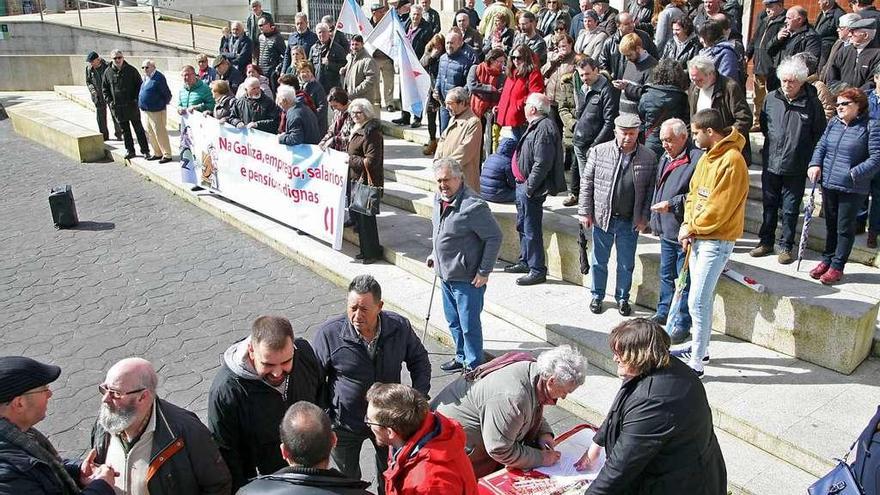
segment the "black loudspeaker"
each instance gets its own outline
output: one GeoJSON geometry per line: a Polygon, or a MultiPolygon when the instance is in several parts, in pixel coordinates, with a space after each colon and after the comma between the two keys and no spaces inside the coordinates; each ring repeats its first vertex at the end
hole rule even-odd
{"type": "Polygon", "coordinates": [[[70,185],[67,185],[51,189],[49,197],[49,203],[55,228],[58,229],[70,228],[78,225],[78,218],[72,189],[70,185]]]}

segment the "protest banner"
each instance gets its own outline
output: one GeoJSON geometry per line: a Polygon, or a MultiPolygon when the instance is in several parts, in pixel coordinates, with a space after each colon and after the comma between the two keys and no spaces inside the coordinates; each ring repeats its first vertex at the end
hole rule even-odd
{"type": "Polygon", "coordinates": [[[322,151],[318,146],[310,145],[287,146],[278,143],[276,136],[253,129],[237,129],[197,112],[183,117],[181,129],[182,180],[204,188],[330,244],[337,250],[341,249],[348,166],[345,154],[334,150],[322,151]]]}

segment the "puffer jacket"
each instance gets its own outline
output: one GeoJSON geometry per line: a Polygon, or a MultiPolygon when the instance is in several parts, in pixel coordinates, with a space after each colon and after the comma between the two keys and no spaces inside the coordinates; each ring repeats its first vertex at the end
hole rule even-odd
{"type": "Polygon", "coordinates": [[[744,87],[745,79],[745,74],[741,59],[739,55],[731,42],[727,41],[723,41],[712,46],[704,48],[700,53],[713,59],[717,73],[734,80],[744,87]]]}
{"type": "Polygon", "coordinates": [[[638,114],[642,122],[641,130],[645,145],[657,156],[662,156],[663,150],[659,136],[661,123],[671,118],[679,118],[689,125],[690,119],[687,94],[681,88],[671,85],[653,85],[647,84],[638,103],[638,114]]]}
{"type": "Polygon", "coordinates": [[[499,203],[512,203],[515,199],[515,178],[512,171],[512,156],[516,146],[516,139],[505,139],[500,142],[496,152],[488,156],[482,166],[480,180],[481,190],[481,197],[487,201],[499,203]]]}
{"type": "Polygon", "coordinates": [[[261,33],[259,37],[259,57],[258,64],[264,75],[271,80],[281,73],[281,69],[287,48],[283,39],[277,30],[269,35],[261,33]]]}
{"type": "Polygon", "coordinates": [[[823,188],[849,193],[853,193],[865,195],[869,194],[871,178],[880,170],[880,129],[877,122],[870,120],[866,111],[848,125],[838,118],[832,118],[815,148],[810,164],[822,167],[821,182],[823,188]]]}
{"type": "Polygon", "coordinates": [[[586,149],[594,145],[611,140],[614,136],[614,119],[618,116],[619,108],[619,92],[613,87],[605,76],[601,75],[592,86],[586,87],[586,92],[578,92],[578,103],[576,113],[578,117],[574,132],[573,141],[574,146],[586,149]]]}
{"type": "Polygon", "coordinates": [[[213,97],[213,94],[210,88],[204,81],[197,79],[192,87],[188,87],[184,84],[180,89],[178,99],[178,104],[179,108],[184,108],[193,107],[199,111],[212,109],[216,103],[213,97]]]}
{"type": "Polygon", "coordinates": [[[437,412],[428,412],[419,428],[398,451],[389,450],[389,469],[384,472],[386,495],[406,495],[442,493],[466,495],[474,495],[478,493],[476,477],[473,468],[465,450],[466,438],[461,425],[437,412]]]}
{"type": "Polygon", "coordinates": [[[496,123],[501,126],[519,127],[526,125],[525,110],[525,101],[530,93],[544,93],[544,80],[538,67],[525,77],[509,76],[505,82],[497,109],[497,116],[496,123]]]}
{"type": "Polygon", "coordinates": [[[801,91],[793,101],[789,102],[780,89],[773,91],[765,98],[764,107],[760,115],[760,128],[766,139],[762,150],[763,165],[766,170],[777,175],[786,175],[805,176],[806,172],[815,144],[821,137],[826,127],[825,115],[821,104],[818,99],[816,89],[810,84],[805,83],[801,91]]]}
{"type": "MultiPolygon", "coordinates": [[[[592,217],[595,225],[603,230],[608,231],[612,214],[612,196],[620,169],[618,165],[620,158],[620,149],[614,140],[591,147],[581,179],[581,190],[579,196],[578,215],[592,217]]],[[[649,149],[638,144],[630,163],[633,171],[635,198],[632,221],[634,225],[642,223],[647,224],[650,219],[650,209],[656,175],[657,158],[649,149]]]]}
{"type": "Polygon", "coordinates": [[[464,45],[454,54],[446,53],[440,57],[439,62],[435,88],[439,94],[441,102],[445,100],[446,92],[455,87],[462,87],[466,86],[468,71],[472,65],[476,64],[476,57],[470,47],[464,45]]]}
{"type": "Polygon", "coordinates": [[[279,109],[271,97],[262,92],[258,98],[252,98],[248,97],[238,98],[232,106],[231,114],[228,121],[230,125],[236,126],[240,123],[247,124],[253,122],[257,123],[256,128],[261,131],[273,134],[277,133],[279,127],[280,117],[279,109]]]}

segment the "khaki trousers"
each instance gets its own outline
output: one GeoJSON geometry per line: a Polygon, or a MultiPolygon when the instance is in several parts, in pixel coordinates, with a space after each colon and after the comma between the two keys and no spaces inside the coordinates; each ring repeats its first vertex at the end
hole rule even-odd
{"type": "Polygon", "coordinates": [[[163,110],[158,112],[144,112],[147,118],[146,127],[147,135],[154,155],[160,155],[165,158],[171,158],[172,154],[167,127],[167,110],[163,110]]]}

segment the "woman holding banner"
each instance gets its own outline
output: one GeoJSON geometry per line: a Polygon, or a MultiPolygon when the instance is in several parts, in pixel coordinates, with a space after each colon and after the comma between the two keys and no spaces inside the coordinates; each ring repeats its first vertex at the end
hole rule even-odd
{"type": "MultiPolygon", "coordinates": [[[[369,100],[358,97],[349,104],[349,112],[354,124],[348,146],[349,181],[359,182],[380,188],[384,185],[384,140],[380,123],[369,100]]],[[[355,257],[364,264],[370,264],[382,258],[383,249],[379,242],[376,216],[361,214],[351,209],[349,213],[359,237],[360,253],[355,257]]]]}

